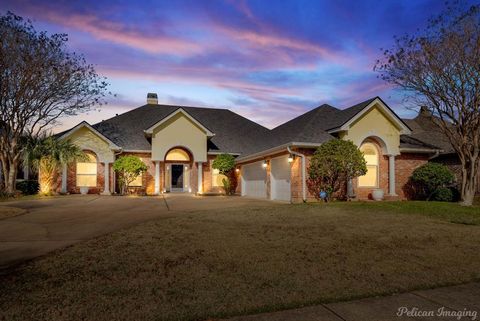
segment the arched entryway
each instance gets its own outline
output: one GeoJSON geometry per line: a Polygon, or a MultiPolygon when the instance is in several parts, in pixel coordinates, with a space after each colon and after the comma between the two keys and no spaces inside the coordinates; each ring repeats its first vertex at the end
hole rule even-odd
{"type": "Polygon", "coordinates": [[[191,183],[191,173],[193,161],[193,154],[186,148],[181,146],[177,146],[170,149],[165,155],[164,161],[165,165],[165,180],[164,184],[166,192],[192,192],[191,183]]]}

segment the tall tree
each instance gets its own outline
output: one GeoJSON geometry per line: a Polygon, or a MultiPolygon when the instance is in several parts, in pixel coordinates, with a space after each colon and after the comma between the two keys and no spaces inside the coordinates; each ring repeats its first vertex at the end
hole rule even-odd
{"type": "Polygon", "coordinates": [[[87,111],[97,104],[101,104],[106,93],[107,84],[104,78],[99,76],[91,64],[87,64],[83,56],[69,51],[66,47],[68,39],[66,34],[57,34],[49,35],[45,32],[37,32],[31,22],[9,12],[5,15],[0,17],[0,158],[3,174],[3,187],[9,194],[14,191],[17,168],[21,160],[22,150],[21,138],[25,136],[30,137],[35,137],[58,122],[59,118],[87,111]]]}
{"type": "Polygon", "coordinates": [[[402,37],[395,37],[395,43],[392,48],[383,52],[383,58],[377,61],[374,69],[380,72],[380,77],[404,90],[419,106],[424,106],[434,115],[433,119],[437,125],[448,138],[459,157],[462,167],[461,198],[462,205],[472,205],[476,188],[480,163],[480,9],[480,5],[471,6],[467,9],[458,2],[453,5],[448,5],[445,11],[438,16],[430,19],[425,30],[413,35],[406,35],[402,37]]]}

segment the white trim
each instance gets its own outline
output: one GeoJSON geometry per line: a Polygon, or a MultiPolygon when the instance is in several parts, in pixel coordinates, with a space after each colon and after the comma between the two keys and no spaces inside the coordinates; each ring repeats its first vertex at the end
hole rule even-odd
{"type": "Polygon", "coordinates": [[[341,126],[327,131],[329,133],[334,133],[343,131],[347,131],[350,127],[352,123],[353,123],[369,111],[377,104],[381,107],[382,111],[384,111],[391,120],[401,128],[400,134],[411,134],[411,130],[402,122],[402,120],[387,107],[380,98],[377,97],[369,104],[354,116],[341,126]]]}
{"type": "Polygon", "coordinates": [[[208,154],[206,155],[213,155],[228,154],[234,156],[242,155],[240,154],[242,153],[226,152],[219,152],[211,151],[206,153],[208,154]]]}
{"type": "Polygon", "coordinates": [[[105,136],[92,127],[88,122],[84,121],[81,122],[60,137],[60,139],[62,139],[66,138],[74,133],[80,129],[84,127],[88,128],[90,130],[94,133],[100,138],[107,142],[110,146],[110,148],[116,150],[120,150],[121,148],[105,136]]]}
{"type": "Polygon", "coordinates": [[[129,150],[125,149],[127,150],[122,150],[123,153],[152,153],[152,151],[150,150],[129,150]]]}
{"type": "Polygon", "coordinates": [[[170,119],[175,116],[179,113],[181,113],[185,116],[195,124],[205,131],[207,136],[212,138],[215,134],[213,133],[188,113],[182,108],[178,108],[177,110],[173,112],[169,115],[156,123],[144,131],[145,134],[149,135],[153,134],[153,130],[170,119]]]}
{"type": "Polygon", "coordinates": [[[287,147],[291,147],[295,146],[298,147],[302,147],[313,148],[318,147],[322,144],[321,143],[317,143],[297,142],[291,142],[289,143],[283,144],[266,150],[242,157],[241,157],[236,160],[237,165],[238,164],[266,156],[267,156],[276,152],[285,150],[287,147]]]}

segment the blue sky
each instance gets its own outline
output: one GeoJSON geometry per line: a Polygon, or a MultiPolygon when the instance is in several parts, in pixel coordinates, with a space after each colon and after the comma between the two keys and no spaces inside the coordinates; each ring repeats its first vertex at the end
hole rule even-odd
{"type": "Polygon", "coordinates": [[[69,48],[86,56],[88,62],[93,63],[100,74],[107,77],[116,96],[109,98],[109,104],[88,114],[66,119],[55,131],[70,127],[84,119],[94,123],[145,104],[147,91],[159,93],[159,103],[227,108],[270,128],[324,103],[343,108],[374,96],[380,96],[401,116],[407,117],[413,114],[401,100],[402,94],[380,80],[373,71],[373,65],[381,53],[380,49],[391,46],[394,36],[413,32],[424,27],[429,16],[441,12],[444,2],[435,0],[397,1],[266,1],[215,1],[211,0],[193,1],[39,1],[5,0],[0,3],[0,12],[4,13],[8,10],[31,19],[38,30],[67,33],[69,37],[69,48]]]}

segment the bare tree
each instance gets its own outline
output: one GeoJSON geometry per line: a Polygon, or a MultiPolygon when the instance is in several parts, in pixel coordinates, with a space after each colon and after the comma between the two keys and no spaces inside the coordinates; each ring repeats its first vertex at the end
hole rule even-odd
{"type": "Polygon", "coordinates": [[[380,72],[380,77],[386,81],[394,84],[405,91],[419,106],[424,106],[435,116],[434,121],[448,138],[459,158],[462,166],[461,201],[463,205],[472,205],[475,193],[480,162],[480,49],[480,5],[472,6],[466,9],[457,3],[451,6],[447,4],[446,10],[438,16],[430,20],[425,30],[415,35],[406,35],[402,37],[396,37],[394,46],[390,49],[384,51],[383,58],[377,61],[374,69],[380,72]]]}
{"type": "Polygon", "coordinates": [[[12,193],[15,188],[16,169],[21,161],[22,149],[21,139],[25,136],[36,137],[47,128],[57,123],[60,117],[66,116],[88,111],[97,104],[101,104],[102,100],[106,93],[107,84],[104,78],[97,75],[93,66],[86,63],[83,56],[67,51],[66,44],[68,39],[66,34],[57,34],[49,35],[45,32],[37,32],[30,21],[9,12],[5,15],[0,17],[0,158],[3,174],[3,187],[8,193],[12,193]]]}

